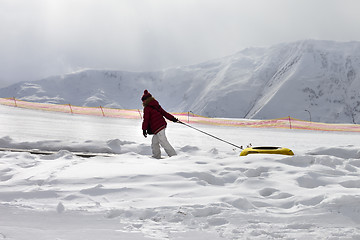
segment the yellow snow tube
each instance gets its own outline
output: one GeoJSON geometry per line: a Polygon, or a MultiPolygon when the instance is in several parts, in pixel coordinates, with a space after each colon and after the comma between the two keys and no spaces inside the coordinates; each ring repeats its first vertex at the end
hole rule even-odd
{"type": "Polygon", "coordinates": [[[249,154],[275,154],[290,155],[294,155],[293,151],[287,148],[279,147],[251,147],[244,149],[240,154],[240,156],[246,156],[249,154]]]}

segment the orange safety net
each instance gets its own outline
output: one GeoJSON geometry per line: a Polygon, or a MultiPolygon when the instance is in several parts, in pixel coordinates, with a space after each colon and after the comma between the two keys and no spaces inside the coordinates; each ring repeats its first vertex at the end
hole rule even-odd
{"type": "MultiPolygon", "coordinates": [[[[356,124],[333,124],[316,122],[312,122],[296,119],[289,117],[281,118],[277,119],[263,120],[235,119],[211,118],[205,117],[188,112],[183,113],[171,113],[184,122],[223,126],[247,127],[258,128],[273,128],[296,129],[308,130],[327,131],[337,131],[360,132],[360,125],[356,124]]],[[[0,104],[4,105],[24,108],[29,109],[41,110],[59,112],[74,114],[92,115],[96,116],[113,117],[135,119],[142,119],[142,111],[135,109],[119,109],[99,107],[83,107],[70,105],[29,102],[20,100],[13,98],[0,98],[0,104]]]]}

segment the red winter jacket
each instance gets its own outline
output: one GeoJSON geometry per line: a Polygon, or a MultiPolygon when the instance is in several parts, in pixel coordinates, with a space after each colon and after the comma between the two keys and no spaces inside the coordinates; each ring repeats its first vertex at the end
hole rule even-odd
{"type": "Polygon", "coordinates": [[[167,126],[166,120],[162,117],[168,118],[166,119],[173,121],[177,121],[177,119],[172,115],[166,112],[153,97],[149,97],[151,98],[146,99],[143,104],[144,106],[144,113],[142,126],[142,130],[147,130],[148,135],[149,134],[156,134],[167,126]]]}

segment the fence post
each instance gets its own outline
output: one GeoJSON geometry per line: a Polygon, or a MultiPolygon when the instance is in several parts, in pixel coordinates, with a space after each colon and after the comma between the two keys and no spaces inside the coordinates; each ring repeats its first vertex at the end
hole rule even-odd
{"type": "Polygon", "coordinates": [[[194,114],[192,111],[188,111],[188,124],[189,122],[189,118],[191,112],[193,114],[192,117],[194,117],[194,114]]]}
{"type": "Polygon", "coordinates": [[[72,115],[73,113],[73,111],[70,103],[69,105],[71,113],[72,115]]]}
{"type": "Polygon", "coordinates": [[[290,129],[292,129],[291,121],[291,117],[289,115],[288,119],[289,118],[290,129]]]}
{"type": "Polygon", "coordinates": [[[102,110],[102,112],[104,118],[105,116],[102,106],[100,106],[101,112],[102,110]]]}
{"type": "Polygon", "coordinates": [[[13,98],[15,105],[16,108],[17,106],[16,98],[14,96],[13,98]]]}

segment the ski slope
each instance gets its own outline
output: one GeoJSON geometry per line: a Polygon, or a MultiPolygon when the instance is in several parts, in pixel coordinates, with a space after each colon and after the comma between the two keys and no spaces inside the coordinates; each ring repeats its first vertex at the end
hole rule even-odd
{"type": "Polygon", "coordinates": [[[251,155],[239,158],[240,150],[180,124],[168,122],[167,137],[179,154],[173,158],[151,159],[150,139],[142,136],[140,120],[110,118],[54,113],[0,106],[0,147],[56,151],[50,155],[36,155],[24,152],[0,152],[0,239],[61,239],[65,240],[88,239],[280,239],[360,239],[360,179],[360,135],[355,133],[310,131],[275,129],[259,129],[195,125],[200,129],[238,145],[269,146],[283,146],[294,150],[295,156],[267,155],[251,155]],[[117,154],[110,157],[81,158],[70,151],[112,153],[117,154]]]}

